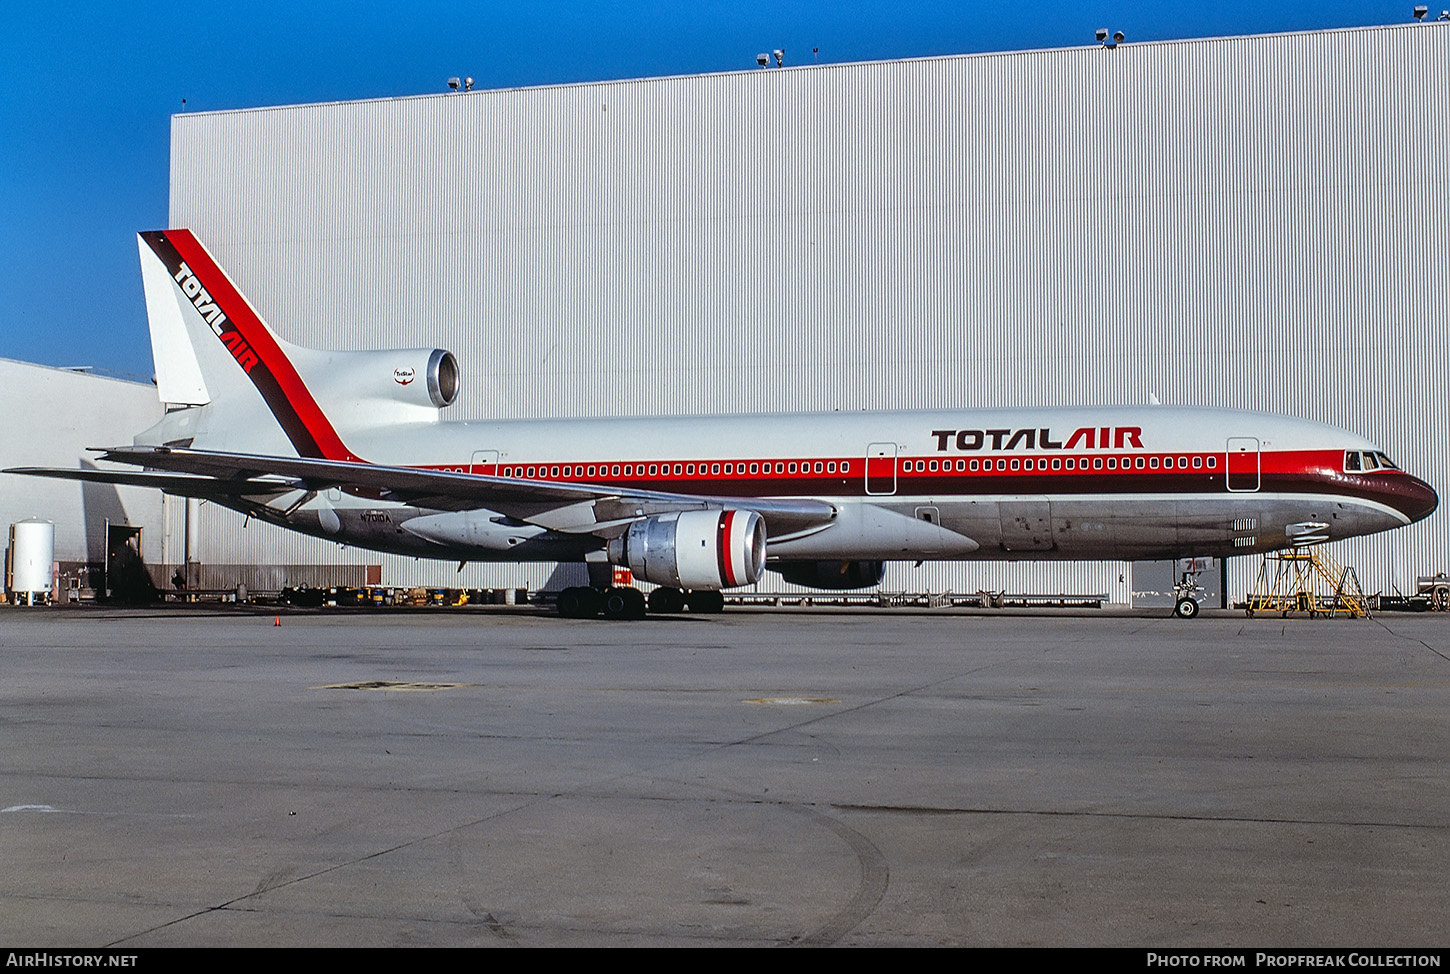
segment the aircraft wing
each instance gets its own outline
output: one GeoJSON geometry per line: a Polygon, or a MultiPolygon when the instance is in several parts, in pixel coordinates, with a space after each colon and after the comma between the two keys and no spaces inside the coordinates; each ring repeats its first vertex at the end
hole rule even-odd
{"type": "Polygon", "coordinates": [[[600,485],[548,482],[354,462],[292,457],[273,457],[169,447],[118,447],[101,450],[101,458],[149,468],[126,481],[124,471],[18,469],[10,472],[153,486],[192,496],[264,494],[296,489],[317,491],[339,488],[358,494],[437,510],[458,511],[484,508],[556,531],[613,536],[639,517],[692,509],[737,509],[757,512],[765,521],[770,538],[801,535],[828,526],[837,516],[837,507],[821,500],[689,495],[600,485]]]}
{"type": "Polygon", "coordinates": [[[83,468],[53,468],[22,467],[6,469],[0,472],[87,482],[155,488],[177,495],[210,498],[275,495],[298,489],[294,482],[262,479],[227,480],[193,474],[83,468]]]}

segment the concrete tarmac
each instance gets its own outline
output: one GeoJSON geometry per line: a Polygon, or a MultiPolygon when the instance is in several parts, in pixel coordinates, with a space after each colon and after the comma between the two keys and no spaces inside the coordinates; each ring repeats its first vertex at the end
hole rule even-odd
{"type": "Polygon", "coordinates": [[[210,609],[0,609],[0,941],[23,947],[275,945],[833,945],[1441,946],[1450,940],[1450,618],[1389,613],[1368,621],[1253,618],[1209,611],[1196,620],[1106,612],[1020,614],[922,610],[750,609],[622,623],[567,621],[531,608],[284,612],[210,609]]]}

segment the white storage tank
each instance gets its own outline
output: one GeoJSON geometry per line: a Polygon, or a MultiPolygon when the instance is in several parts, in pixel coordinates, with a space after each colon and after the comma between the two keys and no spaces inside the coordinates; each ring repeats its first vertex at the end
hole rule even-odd
{"type": "Polygon", "coordinates": [[[47,599],[51,590],[54,555],[54,524],[47,520],[31,518],[10,525],[7,588],[16,604],[23,600],[28,604],[35,604],[38,595],[42,603],[47,599]]]}

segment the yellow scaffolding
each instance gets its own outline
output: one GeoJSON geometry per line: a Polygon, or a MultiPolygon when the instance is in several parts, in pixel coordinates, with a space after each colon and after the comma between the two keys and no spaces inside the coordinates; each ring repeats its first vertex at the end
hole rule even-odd
{"type": "Polygon", "coordinates": [[[1291,612],[1306,612],[1310,617],[1346,615],[1351,618],[1368,618],[1368,605],[1352,566],[1341,566],[1317,544],[1264,555],[1258,579],[1247,601],[1246,614],[1251,617],[1257,612],[1279,612],[1286,616],[1291,612]],[[1269,568],[1270,561],[1277,564],[1271,578],[1269,568]]]}

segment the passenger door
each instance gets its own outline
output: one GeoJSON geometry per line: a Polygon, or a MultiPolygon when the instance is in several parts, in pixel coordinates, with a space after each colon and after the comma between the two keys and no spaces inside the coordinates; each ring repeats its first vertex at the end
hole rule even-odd
{"type": "Polygon", "coordinates": [[[479,450],[473,452],[470,468],[470,473],[491,476],[497,475],[497,466],[499,458],[499,452],[495,450],[479,450]]]}
{"type": "Polygon", "coordinates": [[[873,443],[868,445],[865,467],[865,494],[876,496],[895,495],[897,487],[897,443],[873,443]]]}
{"type": "Polygon", "coordinates": [[[1225,471],[1227,490],[1231,492],[1254,492],[1260,489],[1261,477],[1260,441],[1253,437],[1229,437],[1226,444],[1225,471]]]}

